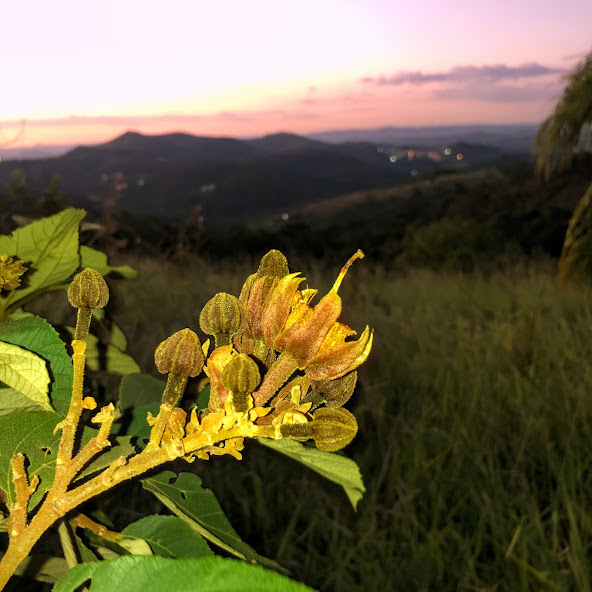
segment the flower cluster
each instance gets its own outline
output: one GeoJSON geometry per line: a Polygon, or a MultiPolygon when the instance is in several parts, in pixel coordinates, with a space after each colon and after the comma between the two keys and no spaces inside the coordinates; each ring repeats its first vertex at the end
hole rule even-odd
{"type": "Polygon", "coordinates": [[[0,290],[4,289],[5,291],[13,290],[19,287],[21,282],[21,277],[28,269],[23,265],[24,261],[20,260],[15,260],[11,257],[6,255],[0,255],[0,290]]]}
{"type": "MultiPolygon", "coordinates": [[[[331,451],[339,450],[351,442],[358,429],[355,417],[343,407],[353,392],[357,379],[356,368],[368,358],[372,345],[373,333],[367,326],[358,339],[350,339],[356,332],[338,320],[342,307],[338,289],[351,264],[364,255],[359,250],[343,267],[333,287],[315,306],[311,305],[317,290],[300,287],[304,280],[299,273],[289,273],[287,261],[281,252],[273,250],[264,256],[256,273],[247,278],[239,297],[224,293],[216,294],[204,307],[200,316],[200,329],[214,338],[215,348],[209,353],[209,340],[202,347],[195,333],[186,328],[161,343],[155,357],[160,370],[170,375],[158,418],[150,418],[153,430],[149,448],[172,443],[192,434],[219,433],[239,428],[240,433],[250,437],[292,438],[301,441],[313,439],[320,450],[331,451]],[[173,408],[180,397],[189,376],[195,376],[203,367],[210,383],[210,397],[208,409],[199,413],[194,409],[188,421],[183,410],[173,408]]],[[[231,437],[194,453],[200,459],[212,454],[230,454],[239,459],[244,437],[231,437]]]]}

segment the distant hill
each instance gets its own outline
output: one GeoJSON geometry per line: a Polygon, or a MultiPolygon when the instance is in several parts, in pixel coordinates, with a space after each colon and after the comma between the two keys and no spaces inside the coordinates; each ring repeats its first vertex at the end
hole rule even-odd
{"type": "Polygon", "coordinates": [[[234,223],[250,224],[297,209],[320,200],[355,191],[398,185],[436,169],[469,169],[496,162],[504,156],[504,150],[498,147],[464,143],[448,144],[445,152],[439,144],[419,149],[361,141],[331,143],[287,133],[275,134],[256,139],[241,140],[233,138],[201,137],[183,133],[146,135],[130,131],[108,142],[94,146],[80,146],[56,158],[0,162],[0,197],[14,169],[20,169],[34,193],[42,191],[54,174],[60,175],[63,190],[71,204],[97,209],[106,198],[118,208],[133,213],[180,222],[198,208],[210,228],[225,228],[234,223]],[[115,184],[119,195],[117,200],[112,200],[115,184]]]}
{"type": "Polygon", "coordinates": [[[533,141],[540,124],[532,124],[482,125],[468,125],[413,127],[387,127],[372,129],[357,129],[323,132],[308,134],[308,138],[329,143],[358,142],[371,142],[377,144],[429,146],[452,144],[463,142],[497,147],[503,150],[530,153],[533,141]]]}

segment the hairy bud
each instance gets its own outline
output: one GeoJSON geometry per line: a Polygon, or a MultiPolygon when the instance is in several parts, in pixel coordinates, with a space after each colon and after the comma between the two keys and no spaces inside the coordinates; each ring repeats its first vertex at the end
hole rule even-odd
{"type": "Polygon", "coordinates": [[[281,278],[289,274],[288,264],[284,255],[279,250],[272,249],[262,258],[255,278],[258,279],[265,276],[271,278],[281,278]]]}
{"type": "Polygon", "coordinates": [[[101,275],[95,270],[90,268],[86,268],[74,277],[68,289],[68,299],[71,305],[76,308],[87,308],[91,309],[98,308],[104,308],[109,300],[109,290],[105,281],[101,275]]]}
{"type": "Polygon", "coordinates": [[[257,364],[246,354],[237,354],[232,356],[222,371],[222,385],[234,393],[252,393],[257,387],[261,379],[257,364]]]}
{"type": "Polygon", "coordinates": [[[320,450],[331,452],[339,450],[348,445],[354,438],[358,430],[358,425],[354,416],[348,410],[340,408],[321,408],[316,411],[313,416],[312,430],[315,443],[320,450]]]}
{"type": "Polygon", "coordinates": [[[204,333],[215,336],[216,346],[229,345],[231,337],[240,332],[244,329],[246,322],[246,314],[243,304],[235,296],[222,292],[217,294],[207,302],[200,313],[199,322],[201,328],[204,333]]]}
{"type": "Polygon", "coordinates": [[[155,362],[159,372],[168,374],[181,376],[185,378],[197,376],[202,370],[204,363],[204,357],[199,339],[196,333],[186,328],[175,333],[160,344],[157,348],[155,354],[155,362]]]}
{"type": "Polygon", "coordinates": [[[353,371],[335,380],[322,381],[316,385],[316,395],[321,397],[328,407],[341,407],[349,400],[355,388],[357,380],[357,371],[353,371]]]}

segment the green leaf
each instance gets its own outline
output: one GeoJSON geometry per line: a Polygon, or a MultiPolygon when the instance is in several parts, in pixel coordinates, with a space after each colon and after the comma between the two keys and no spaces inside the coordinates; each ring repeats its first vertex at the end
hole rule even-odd
{"type": "Polygon", "coordinates": [[[70,570],[64,558],[38,555],[39,556],[27,556],[15,571],[15,575],[31,578],[41,582],[50,583],[54,583],[64,576],[70,570]]]}
{"type": "Polygon", "coordinates": [[[200,535],[185,522],[176,516],[151,515],[144,518],[128,526],[121,533],[145,540],[150,546],[154,554],[165,557],[184,558],[208,556],[213,554],[204,538],[200,535]]]}
{"type": "MultiPolygon", "coordinates": [[[[85,352],[86,358],[86,366],[91,370],[96,371],[100,370],[123,375],[140,372],[140,367],[131,356],[125,353],[113,344],[102,344],[96,336],[89,333],[86,340],[86,348],[85,352]]],[[[73,336],[75,328],[67,327],[68,332],[73,336]]]]}
{"type": "MultiPolygon", "coordinates": [[[[7,492],[8,502],[15,502],[10,461],[19,451],[25,454],[29,463],[27,470],[30,479],[34,474],[38,475],[41,481],[37,490],[31,497],[29,504],[30,511],[37,506],[44,494],[52,485],[55,471],[55,464],[61,433],[53,433],[59,418],[56,414],[44,411],[36,412],[19,411],[0,418],[0,488],[7,492]]],[[[127,438],[117,439],[116,444],[100,455],[76,478],[79,479],[84,476],[103,469],[120,456],[127,456],[134,451],[127,438]]],[[[99,431],[88,427],[83,430],[80,446],[84,444],[99,431]]]]}
{"type": "Polygon", "coordinates": [[[49,364],[49,372],[52,379],[49,389],[50,400],[56,410],[60,415],[65,416],[68,410],[72,390],[73,372],[72,362],[65,345],[53,327],[43,319],[35,316],[29,316],[0,325],[0,341],[17,345],[38,355],[49,364]]]}
{"type": "Polygon", "coordinates": [[[37,490],[31,497],[29,504],[29,510],[33,509],[40,501],[45,490],[49,488],[53,480],[56,458],[60,435],[54,435],[53,431],[60,418],[54,413],[44,411],[38,412],[19,411],[0,418],[0,488],[7,492],[7,498],[10,503],[15,502],[10,462],[13,456],[20,452],[25,454],[29,463],[27,470],[30,479],[36,473],[39,477],[41,482],[37,490]]]}
{"type": "Polygon", "coordinates": [[[147,422],[147,415],[149,411],[154,417],[158,414],[163,393],[165,386],[165,382],[145,374],[137,373],[124,376],[121,381],[119,395],[119,405],[128,423],[125,428],[125,434],[132,438],[136,438],[140,446],[149,440],[151,429],[147,422]]]}
{"type": "Polygon", "coordinates": [[[311,592],[311,588],[261,567],[230,559],[218,557],[207,557],[195,559],[176,559],[157,557],[126,556],[116,559],[76,566],[54,586],[53,592],[73,592],[80,586],[91,579],[89,592],[169,592],[311,592]]]}
{"type": "Polygon", "coordinates": [[[11,388],[0,388],[0,417],[17,411],[42,411],[44,408],[37,404],[30,399],[26,397],[21,393],[11,388]]]}
{"type": "Polygon", "coordinates": [[[92,268],[104,276],[114,273],[126,278],[133,278],[137,277],[137,272],[131,267],[126,265],[113,267],[108,264],[106,254],[102,252],[83,245],[80,248],[80,256],[81,260],[80,265],[80,269],[92,268]]]}
{"type": "Polygon", "coordinates": [[[248,545],[240,539],[223,512],[215,496],[211,490],[203,488],[199,477],[192,473],[182,473],[178,475],[170,471],[165,471],[155,476],[142,480],[143,487],[150,491],[172,512],[187,523],[204,538],[240,558],[259,563],[273,569],[285,571],[276,563],[269,559],[259,555],[248,545]]]}
{"type": "Polygon", "coordinates": [[[0,254],[5,254],[23,260],[29,269],[22,277],[23,282],[20,288],[11,291],[0,298],[0,313],[4,313],[9,306],[42,289],[65,281],[80,266],[78,229],[80,222],[85,215],[85,210],[69,208],[55,215],[39,220],[17,229],[9,236],[0,236],[0,254]]]}
{"type": "Polygon", "coordinates": [[[287,439],[278,440],[262,439],[258,442],[287,456],[310,468],[324,477],[342,486],[355,510],[365,491],[362,477],[358,465],[352,460],[342,455],[323,451],[313,447],[306,446],[299,442],[287,439]]]}
{"type": "Polygon", "coordinates": [[[119,402],[121,410],[123,411],[155,403],[160,404],[165,386],[165,382],[151,376],[140,373],[133,373],[123,377],[120,384],[119,397],[119,402]]]}
{"type": "Polygon", "coordinates": [[[141,538],[130,536],[115,532],[110,532],[107,536],[103,537],[85,528],[85,535],[95,551],[98,554],[104,559],[112,558],[117,556],[134,555],[140,555],[144,556],[153,554],[150,546],[146,541],[141,538]]]}
{"type": "Polygon", "coordinates": [[[17,346],[0,341],[0,381],[12,388],[34,404],[48,410],[52,410],[49,398],[49,384],[50,380],[45,361],[37,355],[17,346]]]}

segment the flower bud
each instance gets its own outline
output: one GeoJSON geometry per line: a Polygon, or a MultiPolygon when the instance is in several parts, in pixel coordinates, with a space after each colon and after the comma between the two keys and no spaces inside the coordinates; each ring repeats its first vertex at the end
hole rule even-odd
{"type": "Polygon", "coordinates": [[[316,392],[326,404],[327,407],[341,407],[349,400],[355,388],[357,380],[357,372],[355,370],[339,378],[332,380],[322,381],[316,385],[316,392]]]}
{"type": "Polygon", "coordinates": [[[202,370],[204,363],[204,357],[199,339],[196,333],[186,328],[175,333],[160,344],[157,348],[155,354],[155,362],[159,372],[168,374],[181,376],[185,378],[197,376],[202,370]]]}
{"type": "Polygon", "coordinates": [[[244,354],[237,354],[232,356],[222,371],[222,385],[234,393],[252,393],[257,387],[261,379],[257,364],[248,356],[244,354]]]}
{"type": "Polygon", "coordinates": [[[232,336],[240,332],[244,329],[246,322],[246,316],[243,304],[235,296],[225,293],[218,293],[206,303],[200,314],[199,321],[200,326],[203,332],[207,334],[215,336],[216,346],[228,345],[232,336]]]}
{"type": "Polygon", "coordinates": [[[289,273],[288,264],[285,256],[278,250],[272,249],[265,255],[262,258],[256,275],[257,279],[264,276],[275,278],[279,278],[283,277],[289,273]]]}
{"type": "Polygon", "coordinates": [[[92,309],[105,307],[109,298],[109,290],[105,281],[101,275],[95,270],[90,268],[86,268],[74,277],[68,289],[68,299],[71,305],[76,308],[87,308],[92,309]]]}
{"type": "Polygon", "coordinates": [[[352,441],[356,434],[358,429],[358,425],[354,416],[348,410],[340,408],[320,408],[314,413],[312,425],[313,437],[318,448],[324,451],[331,452],[339,450],[345,447],[352,441]]]}

